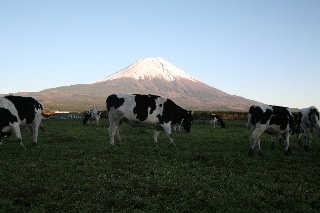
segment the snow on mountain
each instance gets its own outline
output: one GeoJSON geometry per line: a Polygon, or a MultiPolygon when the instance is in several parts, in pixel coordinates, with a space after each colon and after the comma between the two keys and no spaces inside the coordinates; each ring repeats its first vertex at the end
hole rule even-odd
{"type": "Polygon", "coordinates": [[[122,78],[133,78],[137,80],[142,79],[147,79],[160,78],[171,82],[172,81],[180,80],[181,78],[190,80],[194,82],[198,82],[195,78],[179,69],[175,66],[161,58],[157,57],[158,58],[144,58],[139,60],[125,68],[103,79],[93,82],[94,83],[117,79],[122,78]]]}

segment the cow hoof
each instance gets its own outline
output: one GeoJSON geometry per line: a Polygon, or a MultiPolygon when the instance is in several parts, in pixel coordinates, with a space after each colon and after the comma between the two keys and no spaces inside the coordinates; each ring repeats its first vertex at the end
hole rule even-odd
{"type": "Polygon", "coordinates": [[[275,145],[274,142],[271,146],[271,149],[275,149],[275,145]]]}
{"type": "Polygon", "coordinates": [[[287,156],[292,153],[291,148],[289,147],[286,149],[288,150],[284,150],[284,154],[287,156]]]}
{"type": "Polygon", "coordinates": [[[304,150],[306,152],[310,151],[309,150],[309,147],[305,145],[304,150]]]}
{"type": "Polygon", "coordinates": [[[37,143],[34,142],[32,143],[33,147],[37,147],[37,143]]]}
{"type": "Polygon", "coordinates": [[[258,155],[262,157],[263,155],[261,151],[260,152],[259,150],[258,155]]]}
{"type": "Polygon", "coordinates": [[[302,145],[302,144],[301,140],[298,140],[298,144],[301,145],[302,145]]]}
{"type": "Polygon", "coordinates": [[[248,154],[251,158],[252,157],[254,153],[253,150],[254,149],[250,149],[248,154]]]}

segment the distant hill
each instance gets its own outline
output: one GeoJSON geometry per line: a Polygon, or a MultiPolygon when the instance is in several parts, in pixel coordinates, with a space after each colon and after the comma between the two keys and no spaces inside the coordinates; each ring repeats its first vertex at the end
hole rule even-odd
{"type": "Polygon", "coordinates": [[[95,107],[101,110],[106,109],[105,102],[108,95],[115,93],[133,93],[154,94],[168,97],[178,104],[188,109],[197,110],[212,110],[227,111],[246,111],[251,105],[259,103],[242,97],[228,94],[220,90],[203,83],[161,58],[145,58],[139,60],[125,68],[103,79],[98,80],[90,84],[81,84],[48,89],[38,92],[24,92],[16,93],[16,95],[37,96],[43,99],[46,107],[59,110],[80,111],[95,107]]]}

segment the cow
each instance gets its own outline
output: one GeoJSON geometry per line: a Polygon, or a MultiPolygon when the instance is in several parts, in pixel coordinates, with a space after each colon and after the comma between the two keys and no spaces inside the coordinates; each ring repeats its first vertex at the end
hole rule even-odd
{"type": "Polygon", "coordinates": [[[247,127],[251,129],[250,146],[249,155],[252,156],[254,151],[253,150],[256,144],[257,144],[258,153],[261,154],[260,141],[260,137],[264,132],[273,136],[277,135],[281,135],[284,139],[284,143],[285,147],[284,151],[287,156],[291,151],[289,148],[289,142],[290,134],[292,131],[294,124],[294,119],[292,114],[290,110],[286,107],[277,106],[269,105],[252,105],[249,110],[247,127]]]}
{"type": "Polygon", "coordinates": [[[91,121],[95,120],[97,125],[99,124],[100,117],[101,115],[101,111],[99,111],[96,109],[91,109],[89,110],[85,113],[85,115],[83,121],[83,125],[85,125],[91,121]]]}
{"type": "Polygon", "coordinates": [[[305,151],[308,151],[309,149],[310,144],[311,140],[311,133],[314,129],[320,139],[320,121],[319,112],[317,108],[313,106],[310,107],[301,109],[298,113],[297,117],[297,121],[296,132],[298,132],[298,136],[299,144],[301,144],[300,136],[301,132],[305,134],[305,151]]]}
{"type": "Polygon", "coordinates": [[[215,129],[216,125],[221,127],[224,128],[225,128],[225,125],[223,121],[219,115],[215,114],[211,114],[210,117],[210,122],[211,124],[212,122],[215,129]]]}
{"type": "Polygon", "coordinates": [[[8,137],[13,133],[9,132],[12,130],[14,133],[18,142],[25,149],[26,149],[22,141],[21,133],[20,128],[28,127],[32,137],[33,145],[37,145],[38,131],[39,127],[43,129],[41,122],[42,117],[41,113],[43,109],[43,103],[40,99],[33,97],[11,96],[0,97],[0,127],[1,133],[0,140],[0,144],[2,144],[2,138],[8,137]]]}
{"type": "Polygon", "coordinates": [[[113,94],[107,97],[106,102],[107,110],[110,124],[109,129],[110,145],[114,146],[115,136],[119,146],[121,143],[119,132],[119,128],[123,122],[124,122],[133,127],[141,127],[152,126],[154,129],[154,143],[157,144],[157,138],[161,131],[164,131],[170,142],[170,144],[175,145],[175,143],[172,137],[171,125],[179,124],[181,123],[186,132],[190,132],[193,119],[193,113],[176,104],[170,99],[160,96],[148,94],[113,94]]]}

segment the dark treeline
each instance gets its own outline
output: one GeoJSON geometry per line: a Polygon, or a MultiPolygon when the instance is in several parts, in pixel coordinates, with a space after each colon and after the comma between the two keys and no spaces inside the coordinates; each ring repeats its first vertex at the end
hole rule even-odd
{"type": "MultiPolygon", "coordinates": [[[[218,114],[222,119],[231,120],[246,120],[247,118],[248,112],[244,112],[226,111],[194,111],[194,119],[197,120],[209,120],[210,115],[213,114],[218,114]]],[[[103,110],[101,116],[102,118],[106,118],[107,116],[107,114],[106,110],[103,110]]]]}
{"type": "Polygon", "coordinates": [[[248,112],[244,112],[226,111],[194,111],[194,119],[199,120],[209,120],[209,118],[211,114],[215,114],[219,115],[222,119],[231,120],[246,120],[247,118],[248,112]]]}

